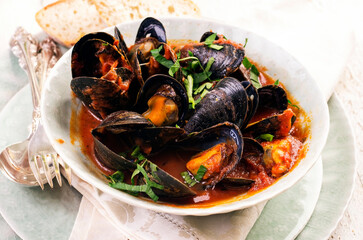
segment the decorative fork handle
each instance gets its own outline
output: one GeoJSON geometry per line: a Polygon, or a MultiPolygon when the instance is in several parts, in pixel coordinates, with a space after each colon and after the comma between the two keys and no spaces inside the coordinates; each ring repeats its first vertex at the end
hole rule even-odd
{"type": "Polygon", "coordinates": [[[10,44],[12,52],[19,58],[19,64],[27,73],[28,77],[30,81],[30,85],[32,94],[32,100],[34,108],[34,112],[36,113],[34,117],[38,118],[39,106],[40,102],[40,92],[39,85],[36,74],[35,69],[37,65],[37,56],[39,48],[38,42],[29,34],[23,28],[19,27],[16,31],[11,40],[10,39],[10,44]]]}
{"type": "Polygon", "coordinates": [[[41,118],[40,111],[40,105],[41,89],[50,69],[51,69],[60,57],[60,51],[54,41],[49,38],[45,40],[39,44],[37,40],[30,34],[26,32],[23,28],[19,27],[15,33],[10,41],[11,50],[19,59],[19,64],[27,73],[30,83],[32,95],[33,109],[32,134],[37,128],[41,118]]]}

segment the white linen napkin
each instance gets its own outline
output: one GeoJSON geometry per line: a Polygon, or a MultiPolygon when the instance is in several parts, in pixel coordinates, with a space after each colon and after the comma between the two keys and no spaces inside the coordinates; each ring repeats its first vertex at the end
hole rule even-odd
{"type": "MultiPolygon", "coordinates": [[[[345,5],[351,4],[355,1],[341,3],[333,1],[317,1],[299,0],[295,1],[283,0],[268,1],[240,0],[223,1],[215,0],[195,0],[202,12],[203,16],[216,19],[257,33],[280,45],[297,58],[307,68],[322,90],[328,100],[344,68],[353,46],[352,24],[353,20],[346,11],[345,5]]],[[[265,203],[260,204],[250,208],[230,213],[203,217],[175,216],[138,208],[119,201],[104,193],[85,182],[75,176],[72,184],[83,196],[78,215],[70,239],[74,240],[87,239],[214,239],[245,239],[253,225],[262,211],[265,203]]]]}

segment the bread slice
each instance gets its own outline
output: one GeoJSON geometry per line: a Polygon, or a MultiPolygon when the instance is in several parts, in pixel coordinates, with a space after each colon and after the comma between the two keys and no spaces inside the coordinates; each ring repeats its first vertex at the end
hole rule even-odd
{"type": "Polygon", "coordinates": [[[57,41],[64,45],[69,47],[75,44],[79,39],[81,37],[87,33],[101,30],[107,26],[100,17],[96,8],[89,0],[60,0],[45,7],[36,13],[35,17],[37,22],[41,28],[57,41]]]}
{"type": "Polygon", "coordinates": [[[112,26],[123,22],[132,20],[136,19],[140,19],[151,16],[151,17],[170,16],[200,16],[200,10],[196,4],[190,0],[89,0],[94,3],[98,12],[103,20],[110,26],[112,26]]]}

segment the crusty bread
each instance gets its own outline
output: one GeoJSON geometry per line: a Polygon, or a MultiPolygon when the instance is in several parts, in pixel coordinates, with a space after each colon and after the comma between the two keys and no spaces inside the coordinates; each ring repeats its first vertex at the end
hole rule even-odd
{"type": "Polygon", "coordinates": [[[36,13],[35,17],[40,27],[57,41],[64,45],[69,47],[75,44],[79,38],[88,33],[98,31],[108,26],[112,26],[126,21],[145,18],[149,16],[157,17],[164,16],[183,16],[187,15],[194,16],[200,16],[200,9],[190,0],[60,0],[45,7],[36,13]]]}
{"type": "Polygon", "coordinates": [[[132,20],[136,19],[140,19],[151,16],[151,17],[170,16],[200,16],[200,11],[197,5],[190,0],[89,0],[94,3],[101,17],[108,25],[112,26],[123,22],[132,20]]]}
{"type": "Polygon", "coordinates": [[[64,45],[69,47],[75,44],[78,40],[81,37],[87,33],[97,31],[107,27],[106,23],[102,21],[94,5],[87,0],[60,0],[45,7],[36,13],[35,17],[40,27],[57,41],[64,45]]]}

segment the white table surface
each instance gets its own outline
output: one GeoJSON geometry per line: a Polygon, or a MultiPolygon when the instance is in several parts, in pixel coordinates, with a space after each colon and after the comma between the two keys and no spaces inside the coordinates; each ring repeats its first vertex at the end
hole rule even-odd
{"type": "MultiPolygon", "coordinates": [[[[354,25],[355,29],[354,36],[356,40],[353,49],[353,53],[344,69],[344,71],[340,76],[340,81],[335,91],[346,106],[347,113],[351,120],[356,137],[357,147],[357,155],[358,165],[353,195],[341,220],[337,227],[329,239],[363,239],[363,164],[361,164],[363,157],[363,102],[360,98],[360,95],[363,90],[363,27],[361,27],[363,22],[363,4],[356,0],[344,1],[344,11],[351,13],[349,19],[340,19],[350,25],[354,25]]],[[[17,26],[23,26],[28,32],[35,33],[41,31],[34,18],[35,13],[45,4],[50,1],[32,0],[0,1],[0,22],[2,34],[0,40],[0,65],[11,67],[16,59],[12,57],[8,45],[10,37],[14,32],[17,26]]],[[[5,73],[4,78],[0,79],[0,110],[5,106],[6,102],[10,100],[13,95],[25,85],[28,81],[25,73],[22,72],[18,73],[22,75],[23,82],[13,82],[11,74],[5,73]]],[[[16,235],[0,216],[0,231],[2,236],[13,236],[6,239],[17,239],[16,235]]],[[[306,3],[315,2],[323,6],[329,1],[308,1],[306,3]]],[[[334,3],[338,1],[330,1],[334,3]]]]}

